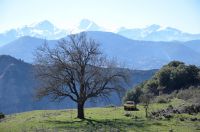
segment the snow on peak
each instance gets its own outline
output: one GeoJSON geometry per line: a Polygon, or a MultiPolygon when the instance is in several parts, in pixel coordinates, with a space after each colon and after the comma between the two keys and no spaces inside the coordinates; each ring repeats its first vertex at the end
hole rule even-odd
{"type": "Polygon", "coordinates": [[[39,29],[39,30],[43,30],[54,31],[56,27],[53,25],[55,24],[53,24],[47,20],[43,20],[45,21],[42,21],[38,23],[32,25],[32,28],[39,29]]]}
{"type": "Polygon", "coordinates": [[[79,24],[78,28],[79,30],[90,31],[97,31],[101,30],[101,27],[100,27],[95,23],[94,22],[87,19],[82,19],[79,24]]]}
{"type": "Polygon", "coordinates": [[[153,32],[158,30],[162,27],[160,25],[154,24],[149,26],[148,26],[144,29],[147,30],[150,32],[153,32]]]}

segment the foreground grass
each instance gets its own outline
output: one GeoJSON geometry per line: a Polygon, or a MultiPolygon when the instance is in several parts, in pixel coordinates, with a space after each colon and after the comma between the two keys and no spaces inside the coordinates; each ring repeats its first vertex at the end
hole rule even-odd
{"type": "MultiPolygon", "coordinates": [[[[42,131],[48,132],[50,131],[54,132],[61,131],[85,131],[89,132],[98,131],[114,131],[147,132],[167,132],[171,131],[176,132],[196,132],[200,131],[200,122],[195,120],[195,122],[188,120],[180,121],[179,117],[183,118],[196,117],[200,120],[200,114],[196,115],[189,115],[185,114],[177,115],[172,119],[168,120],[164,119],[160,120],[151,119],[146,119],[144,114],[144,110],[142,106],[138,106],[139,111],[130,112],[130,117],[125,116],[125,112],[122,107],[98,108],[89,108],[85,109],[86,120],[81,120],[76,118],[76,110],[43,110],[27,112],[16,114],[11,115],[7,115],[5,119],[0,122],[0,132],[22,132],[31,131],[35,132],[42,131]]],[[[168,106],[169,104],[153,104],[150,107],[151,112],[153,110],[161,109],[168,106]]],[[[178,100],[174,100],[170,104],[175,105],[179,105],[183,103],[182,101],[178,100]]]]}

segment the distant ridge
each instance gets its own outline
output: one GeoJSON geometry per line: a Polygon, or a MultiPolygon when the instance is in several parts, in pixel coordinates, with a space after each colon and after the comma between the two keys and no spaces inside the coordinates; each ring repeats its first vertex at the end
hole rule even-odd
{"type": "MultiPolygon", "coordinates": [[[[99,42],[102,50],[108,57],[113,58],[113,57],[117,59],[122,63],[123,63],[128,67],[136,69],[158,69],[164,65],[173,60],[177,60],[182,61],[188,64],[200,65],[200,40],[193,41],[181,42],[176,41],[168,42],[161,42],[163,41],[158,42],[150,41],[132,40],[114,33],[109,32],[93,31],[87,31],[88,36],[94,39],[99,42]]],[[[32,37],[25,36],[27,37],[22,37],[16,40],[11,42],[4,46],[0,47],[0,55],[5,54],[10,55],[19,59],[21,59],[27,62],[34,63],[34,55],[35,49],[41,46],[45,40],[32,37]]],[[[55,46],[58,40],[46,40],[50,46],[55,46]]]]}
{"type": "Polygon", "coordinates": [[[161,27],[161,26],[154,24],[149,26],[148,26],[144,28],[135,28],[131,29],[121,28],[117,31],[117,33],[123,36],[134,40],[151,41],[183,41],[198,40],[196,39],[200,40],[200,34],[192,34],[183,32],[175,28],[168,27],[164,28],[161,27]]]}

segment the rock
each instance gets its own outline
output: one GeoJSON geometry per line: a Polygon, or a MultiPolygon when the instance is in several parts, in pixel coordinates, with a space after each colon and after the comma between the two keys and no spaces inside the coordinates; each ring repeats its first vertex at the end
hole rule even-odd
{"type": "MultiPolygon", "coordinates": [[[[169,119],[173,117],[172,113],[173,114],[178,114],[187,113],[192,115],[196,114],[200,112],[200,104],[192,104],[194,105],[186,106],[182,106],[178,108],[174,108],[173,106],[169,105],[168,108],[152,112],[151,111],[151,116],[154,118],[158,118],[163,116],[164,118],[169,119]]],[[[195,121],[197,120],[195,117],[194,119],[190,119],[195,121]]],[[[185,120],[180,118],[180,120],[184,121],[185,120]]]]}
{"type": "Polygon", "coordinates": [[[163,116],[167,119],[169,119],[173,117],[171,114],[164,114],[163,116]]]}

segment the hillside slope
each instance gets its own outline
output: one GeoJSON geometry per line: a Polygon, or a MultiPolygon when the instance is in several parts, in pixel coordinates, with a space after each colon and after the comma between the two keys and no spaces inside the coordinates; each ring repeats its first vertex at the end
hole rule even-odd
{"type": "Polygon", "coordinates": [[[0,111],[4,112],[5,113],[13,113],[32,110],[41,109],[49,109],[62,108],[66,107],[66,105],[64,106],[54,103],[49,102],[48,98],[38,102],[37,102],[35,98],[34,97],[34,92],[39,82],[35,79],[34,74],[33,66],[32,65],[16,59],[12,57],[4,55],[3,55],[1,56],[0,57],[0,111]]]}
{"type": "MultiPolygon", "coordinates": [[[[72,102],[66,99],[63,101],[59,103],[58,102],[54,103],[50,102],[50,101],[47,97],[43,100],[38,102],[34,99],[34,94],[35,90],[39,83],[40,82],[36,80],[34,76],[34,66],[32,65],[16,59],[10,56],[9,56],[4,55],[0,56],[0,112],[3,112],[7,114],[10,113],[22,112],[25,111],[41,109],[52,109],[69,108],[73,108],[77,106],[72,102]]],[[[148,71],[132,71],[131,85],[130,87],[150,78],[157,70],[152,70],[148,71]]],[[[102,106],[108,104],[114,104],[118,105],[121,104],[120,100],[117,96],[112,96],[110,102],[106,102],[104,103],[100,102],[96,104],[92,103],[93,102],[88,102],[87,106],[89,107],[94,106],[102,106]]]]}

